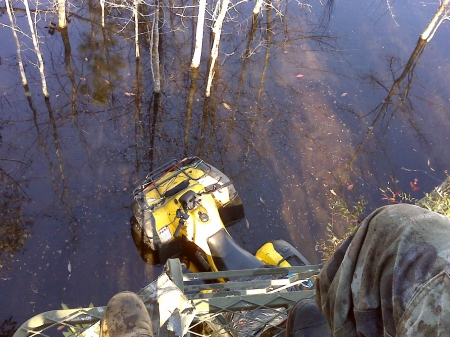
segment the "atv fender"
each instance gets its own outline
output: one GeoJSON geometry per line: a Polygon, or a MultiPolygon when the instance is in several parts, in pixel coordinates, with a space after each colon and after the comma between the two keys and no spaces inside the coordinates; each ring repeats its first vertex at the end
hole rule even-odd
{"type": "Polygon", "coordinates": [[[266,264],[271,265],[283,267],[310,265],[309,261],[296,249],[290,244],[284,240],[280,239],[278,239],[268,242],[259,248],[255,255],[260,260],[266,264]]]}

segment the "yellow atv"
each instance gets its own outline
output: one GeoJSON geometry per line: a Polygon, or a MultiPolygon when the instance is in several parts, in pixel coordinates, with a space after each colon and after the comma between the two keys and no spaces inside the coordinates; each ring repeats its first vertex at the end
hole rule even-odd
{"type": "Polygon", "coordinates": [[[134,191],[134,200],[132,207],[135,219],[131,222],[134,231],[142,243],[156,254],[160,263],[164,264],[169,258],[177,257],[181,259],[188,269],[194,272],[201,271],[220,271],[259,268],[265,265],[286,266],[297,266],[310,264],[294,247],[285,241],[279,239],[266,243],[253,255],[239,246],[229,234],[226,228],[239,222],[246,222],[244,210],[241,200],[230,179],[220,171],[197,157],[191,157],[180,160],[173,160],[152,171],[134,191]]]}

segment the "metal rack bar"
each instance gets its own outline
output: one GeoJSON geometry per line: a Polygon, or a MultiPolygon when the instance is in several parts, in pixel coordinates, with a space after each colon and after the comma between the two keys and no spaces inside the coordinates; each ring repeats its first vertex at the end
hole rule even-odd
{"type": "MultiPolygon", "coordinates": [[[[191,303],[195,309],[195,317],[190,326],[188,336],[217,336],[234,337],[259,336],[261,332],[269,329],[273,330],[273,336],[281,336],[284,330],[282,323],[287,317],[288,310],[299,300],[314,296],[315,290],[296,286],[301,280],[309,280],[319,273],[323,265],[315,265],[296,267],[281,267],[202,273],[183,273],[179,259],[173,259],[166,262],[165,271],[174,284],[178,287],[191,303]],[[220,284],[217,279],[231,279],[232,281],[220,284]],[[207,281],[210,283],[194,284],[190,283],[207,281]],[[267,279],[259,278],[273,276],[267,279]]],[[[104,317],[105,307],[76,309],[48,311],[35,316],[20,326],[13,337],[28,337],[41,336],[45,337],[62,336],[62,329],[67,328],[74,333],[73,336],[88,337],[99,337],[99,321],[104,317]]],[[[147,306],[147,298],[142,298],[147,306]]]]}

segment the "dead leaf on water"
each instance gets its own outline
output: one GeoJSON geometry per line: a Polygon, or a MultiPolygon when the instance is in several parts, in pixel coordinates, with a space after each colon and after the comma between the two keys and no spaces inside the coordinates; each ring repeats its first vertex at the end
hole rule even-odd
{"type": "Polygon", "coordinates": [[[416,191],[420,190],[420,186],[418,184],[418,180],[419,182],[418,178],[414,178],[414,180],[410,182],[410,185],[413,191],[416,191]]]}
{"type": "Polygon", "coordinates": [[[268,206],[262,198],[263,197],[260,197],[260,200],[267,208],[268,206]]]}
{"type": "Polygon", "coordinates": [[[330,189],[330,192],[335,196],[337,196],[336,192],[332,189],[330,189]]]}
{"type": "Polygon", "coordinates": [[[428,159],[427,163],[429,167],[432,171],[434,171],[436,170],[431,167],[430,159],[428,159]]]}
{"type": "Polygon", "coordinates": [[[127,96],[135,96],[135,94],[133,93],[127,92],[123,93],[127,96]]]}
{"type": "Polygon", "coordinates": [[[305,76],[303,74],[299,74],[295,76],[298,78],[301,78],[305,76]]]}
{"type": "Polygon", "coordinates": [[[347,95],[349,93],[344,92],[346,93],[341,94],[341,97],[343,97],[347,95]]]}
{"type": "Polygon", "coordinates": [[[222,104],[227,110],[231,110],[230,106],[226,103],[224,102],[222,102],[222,104]]]}

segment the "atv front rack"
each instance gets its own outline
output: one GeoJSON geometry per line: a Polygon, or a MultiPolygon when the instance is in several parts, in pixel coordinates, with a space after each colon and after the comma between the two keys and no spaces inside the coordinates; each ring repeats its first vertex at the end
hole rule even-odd
{"type": "MultiPolygon", "coordinates": [[[[166,263],[165,274],[173,286],[189,304],[191,310],[184,310],[192,316],[188,321],[185,336],[237,337],[272,336],[285,336],[285,323],[289,309],[298,301],[315,295],[313,281],[323,265],[264,268],[201,273],[184,273],[179,259],[171,259],[166,263]],[[228,280],[220,283],[218,280],[228,280]]],[[[68,337],[99,337],[100,329],[100,321],[104,315],[105,307],[50,311],[37,315],[23,324],[15,333],[13,337],[49,336],[68,337]]],[[[165,292],[155,288],[155,281],[137,293],[143,300],[153,320],[153,325],[159,325],[159,317],[154,317],[155,312],[154,303],[161,308],[161,301],[150,303],[156,289],[158,293],[165,292]]],[[[157,328],[155,336],[173,336],[173,332],[157,328]]]]}
{"type": "MultiPolygon", "coordinates": [[[[141,193],[150,186],[154,184],[165,175],[169,173],[174,171],[178,174],[184,172],[187,176],[186,171],[190,168],[195,168],[199,166],[203,163],[203,160],[197,157],[189,157],[181,160],[173,159],[160,166],[149,173],[147,175],[143,181],[134,189],[133,194],[136,199],[140,193],[141,193]]],[[[161,180],[158,185],[163,183],[167,180],[161,180]]],[[[157,188],[157,185],[152,187],[157,188]]],[[[168,179],[172,178],[171,175],[168,179]]]]}

